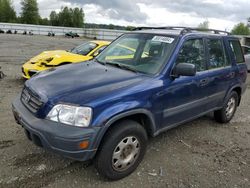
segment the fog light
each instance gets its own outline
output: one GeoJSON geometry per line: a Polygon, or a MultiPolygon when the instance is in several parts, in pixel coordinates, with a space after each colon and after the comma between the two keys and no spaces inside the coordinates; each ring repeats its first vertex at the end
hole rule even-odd
{"type": "Polygon", "coordinates": [[[79,148],[82,149],[87,149],[89,145],[89,141],[83,141],[79,143],[79,148]]]}

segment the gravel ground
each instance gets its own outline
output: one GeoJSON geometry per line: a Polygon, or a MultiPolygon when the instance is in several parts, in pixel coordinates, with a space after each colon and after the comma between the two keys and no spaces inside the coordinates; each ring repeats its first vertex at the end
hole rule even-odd
{"type": "Polygon", "coordinates": [[[200,187],[204,188],[221,187],[221,188],[228,187],[232,188],[245,187],[250,187],[250,79],[248,79],[248,87],[246,92],[242,99],[241,105],[231,123],[223,125],[216,123],[210,114],[195,121],[190,122],[162,134],[155,138],[150,139],[148,146],[147,152],[143,161],[136,171],[128,177],[118,181],[110,182],[100,177],[91,163],[82,163],[63,158],[52,153],[47,152],[31,143],[25,136],[22,128],[15,123],[11,110],[11,103],[16,96],[22,89],[24,81],[21,77],[21,65],[25,61],[44,50],[63,49],[70,49],[84,40],[80,39],[51,38],[43,36],[0,35],[0,65],[6,77],[0,81],[0,183],[0,187],[23,187],[27,188],[46,187],[118,187],[167,187],[172,188],[200,187]]]}

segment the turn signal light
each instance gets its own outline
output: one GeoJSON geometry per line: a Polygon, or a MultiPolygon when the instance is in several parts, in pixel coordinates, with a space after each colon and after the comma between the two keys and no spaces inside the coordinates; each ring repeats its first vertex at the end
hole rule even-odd
{"type": "Polygon", "coordinates": [[[89,145],[89,141],[83,141],[79,143],[80,150],[81,149],[87,149],[89,145]]]}

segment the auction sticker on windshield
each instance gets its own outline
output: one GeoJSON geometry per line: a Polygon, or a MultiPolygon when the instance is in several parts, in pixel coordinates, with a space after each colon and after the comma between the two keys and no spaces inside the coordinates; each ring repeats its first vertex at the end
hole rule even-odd
{"type": "Polygon", "coordinates": [[[153,41],[166,43],[171,44],[174,40],[174,38],[163,36],[154,36],[152,40],[153,41]]]}

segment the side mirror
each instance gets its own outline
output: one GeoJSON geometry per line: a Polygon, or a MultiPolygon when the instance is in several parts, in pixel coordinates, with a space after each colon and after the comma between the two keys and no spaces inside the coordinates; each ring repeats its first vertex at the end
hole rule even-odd
{"type": "Polygon", "coordinates": [[[194,64],[186,63],[180,63],[176,65],[173,71],[173,76],[177,78],[177,77],[182,76],[195,76],[196,74],[196,66],[194,64]]]}

